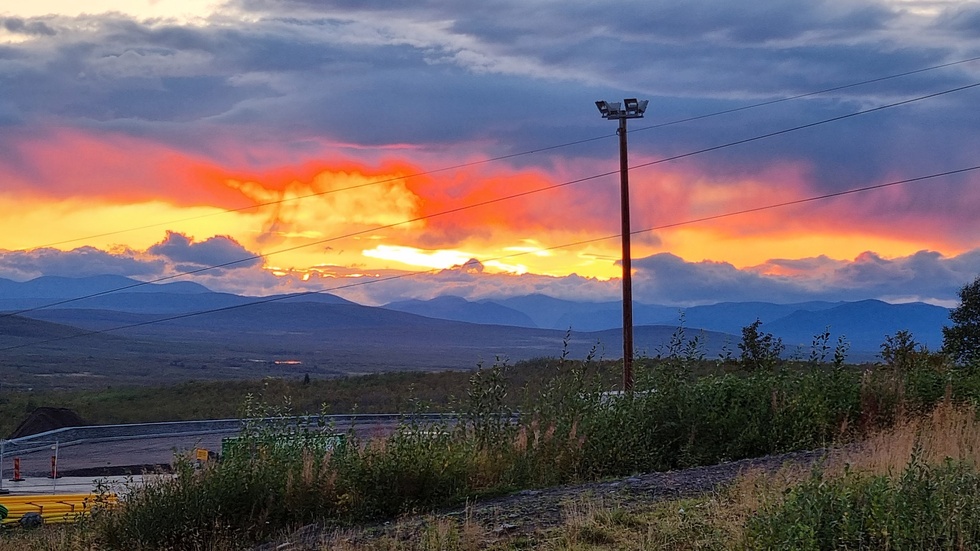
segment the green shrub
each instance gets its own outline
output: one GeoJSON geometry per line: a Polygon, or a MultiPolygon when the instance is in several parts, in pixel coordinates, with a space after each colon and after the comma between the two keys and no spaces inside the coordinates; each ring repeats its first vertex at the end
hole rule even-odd
{"type": "Polygon", "coordinates": [[[948,461],[939,467],[928,467],[913,459],[897,480],[884,476],[868,476],[848,472],[841,478],[827,479],[818,471],[806,482],[792,489],[782,502],[764,509],[751,518],[747,526],[745,546],[749,549],[892,549],[896,550],[973,549],[980,545],[980,474],[963,465],[948,461]]]}
{"type": "MultiPolygon", "coordinates": [[[[422,425],[409,416],[389,437],[365,441],[348,431],[342,445],[328,445],[337,429],[293,423],[290,405],[272,409],[248,399],[242,418],[272,420],[244,425],[241,437],[221,460],[197,470],[187,461],[178,462],[177,477],[134,490],[120,510],[106,516],[99,529],[106,547],[115,549],[208,548],[215,542],[257,542],[280,530],[312,522],[337,524],[392,517],[515,490],[627,474],[680,468],[800,449],[812,449],[890,425],[907,412],[925,412],[942,399],[975,402],[980,394],[980,375],[968,370],[940,369],[930,362],[916,362],[907,369],[880,368],[864,371],[843,367],[843,345],[839,342],[832,365],[823,363],[824,349],[803,365],[783,362],[769,368],[696,376],[706,365],[697,338],[686,342],[681,330],[663,355],[638,361],[636,391],[624,394],[604,393],[610,379],[590,357],[584,362],[540,362],[545,371],[534,391],[524,383],[525,405],[517,422],[509,406],[520,391],[509,378],[512,368],[501,364],[473,372],[457,424],[422,425]]],[[[860,531],[848,524],[867,505],[873,512],[891,492],[888,482],[851,476],[840,490],[824,490],[831,483],[816,479],[782,509],[768,512],[789,524],[782,532],[758,519],[757,541],[823,542],[826,530],[860,531]],[[796,519],[811,509],[846,515],[830,528],[796,519]],[[868,495],[853,503],[840,497],[868,495]]],[[[946,471],[910,470],[901,495],[958,477],[972,484],[973,475],[949,466],[946,471]]],[[[955,501],[951,486],[942,499],[955,501]]]]}

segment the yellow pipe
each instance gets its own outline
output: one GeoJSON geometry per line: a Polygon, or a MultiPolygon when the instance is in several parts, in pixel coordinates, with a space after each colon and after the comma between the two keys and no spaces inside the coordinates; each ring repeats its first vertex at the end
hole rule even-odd
{"type": "Polygon", "coordinates": [[[17,523],[26,513],[39,513],[45,523],[73,522],[79,517],[89,513],[92,506],[100,505],[112,507],[118,505],[118,497],[114,494],[103,495],[89,494],[58,494],[54,495],[41,495],[7,496],[0,498],[0,502],[8,511],[8,515],[1,524],[10,524],[17,523]]]}

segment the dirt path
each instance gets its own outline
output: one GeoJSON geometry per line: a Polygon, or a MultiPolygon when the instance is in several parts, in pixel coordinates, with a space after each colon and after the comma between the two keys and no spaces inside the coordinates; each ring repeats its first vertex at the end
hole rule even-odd
{"type": "MultiPolygon", "coordinates": [[[[526,490],[510,495],[436,513],[436,517],[476,523],[488,532],[512,535],[537,531],[562,525],[565,504],[586,498],[628,508],[664,500],[703,494],[735,480],[740,473],[755,470],[774,472],[788,464],[807,466],[813,464],[828,454],[825,450],[790,453],[735,461],[715,465],[668,472],[643,474],[614,480],[562,486],[538,490],[526,490]]],[[[431,514],[401,519],[396,527],[391,523],[362,527],[349,531],[347,539],[353,542],[364,541],[383,536],[402,537],[422,530],[431,519],[431,514]]],[[[254,551],[314,551],[326,548],[322,543],[330,534],[316,525],[310,525],[285,538],[256,547],[254,551]]]]}

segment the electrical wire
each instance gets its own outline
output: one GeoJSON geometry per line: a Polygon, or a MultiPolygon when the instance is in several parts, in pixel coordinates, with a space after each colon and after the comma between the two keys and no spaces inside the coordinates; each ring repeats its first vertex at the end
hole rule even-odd
{"type": "MultiPolygon", "coordinates": [[[[437,273],[442,270],[431,270],[394,275],[350,283],[320,290],[272,296],[240,304],[194,312],[184,313],[105,329],[86,331],[73,335],[59,337],[0,348],[0,353],[8,351],[119,331],[210,314],[224,312],[291,299],[328,293],[366,285],[377,284],[405,278],[437,273]]],[[[860,193],[867,192],[980,170],[980,165],[976,165],[932,174],[861,187],[734,211],[631,231],[630,235],[638,235],[675,227],[685,226],[752,213],[808,203],[860,193]]],[[[485,258],[482,262],[501,260],[547,251],[568,248],[618,238],[622,235],[616,234],[530,251],[523,251],[493,258],[485,258]]]]}
{"type": "Polygon", "coordinates": [[[705,115],[699,115],[648,126],[640,126],[633,129],[628,132],[639,132],[684,123],[690,122],[721,115],[728,114],[803,98],[880,82],[912,75],[975,61],[980,60],[980,56],[970,58],[928,67],[876,78],[854,83],[827,88],[817,91],[779,98],[758,103],[715,112],[705,115]]]}
{"type": "MultiPolygon", "coordinates": [[[[342,192],[354,190],[376,185],[507,160],[592,142],[614,137],[615,133],[603,135],[482,159],[414,173],[403,176],[387,178],[350,186],[255,204],[244,207],[225,209],[212,213],[96,234],[48,243],[20,250],[45,248],[152,228],[161,227],[233,213],[246,211],[342,192]]],[[[890,75],[780,98],[695,116],[629,129],[629,133],[641,132],[753,109],[789,101],[857,87],[964,64],[980,60],[980,56],[969,58],[890,75]]]]}
{"type": "MultiPolygon", "coordinates": [[[[309,247],[367,234],[461,212],[543,192],[566,187],[616,174],[620,171],[610,171],[503,196],[371,228],[298,245],[192,270],[183,271],[151,280],[136,282],[132,284],[75,298],[61,300],[44,305],[22,310],[0,314],[0,319],[123,291],[134,288],[227,267],[309,247]]],[[[631,166],[629,170],[651,166],[769,138],[850,118],[970,89],[980,87],[980,82],[962,86],[854,112],[744,139],[730,142],[631,166]]]]}

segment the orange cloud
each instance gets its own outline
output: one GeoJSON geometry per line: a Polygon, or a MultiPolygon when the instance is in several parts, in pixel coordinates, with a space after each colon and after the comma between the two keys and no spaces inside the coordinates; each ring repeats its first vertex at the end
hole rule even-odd
{"type": "MultiPolygon", "coordinates": [[[[618,277],[619,240],[614,239],[549,250],[555,246],[619,234],[619,182],[617,174],[566,186],[561,184],[608,170],[585,161],[555,161],[552,169],[519,169],[500,164],[483,164],[423,174],[427,169],[398,156],[412,151],[389,151],[390,159],[368,165],[345,157],[292,163],[292,153],[270,149],[262,154],[259,168],[248,166],[249,153],[236,152],[235,141],[212,144],[230,162],[220,162],[145,139],[72,130],[51,130],[32,135],[3,137],[10,146],[0,157],[0,174],[6,185],[0,192],[0,248],[24,249],[91,235],[64,247],[90,245],[106,250],[119,245],[143,249],[157,243],[168,229],[202,241],[217,235],[229,235],[247,249],[273,255],[265,264],[283,273],[302,273],[318,266],[340,266],[379,271],[391,266],[439,267],[475,256],[493,272],[523,272],[560,276],[572,273],[603,278],[618,277]],[[497,202],[500,197],[525,193],[519,198],[497,202]]],[[[689,261],[725,261],[739,267],[763,266],[771,258],[853,258],[869,249],[890,258],[928,249],[954,254],[973,246],[980,230],[967,223],[980,208],[980,194],[961,182],[950,216],[935,216],[936,209],[949,208],[950,197],[935,198],[937,187],[891,188],[883,191],[681,225],[633,237],[634,258],[668,251],[689,261]]],[[[631,172],[632,229],[643,230],[819,195],[806,165],[783,162],[755,171],[726,174],[716,169],[709,175],[694,163],[661,165],[631,172]]]]}
{"type": "Polygon", "coordinates": [[[0,160],[0,170],[9,190],[24,195],[62,200],[70,198],[87,199],[98,197],[107,202],[122,204],[163,200],[180,206],[211,205],[231,208],[244,206],[243,198],[223,184],[222,169],[209,160],[149,140],[118,134],[92,134],[75,130],[60,129],[45,131],[16,139],[9,137],[5,140],[17,162],[0,160]]]}
{"type": "Polygon", "coordinates": [[[228,186],[239,191],[257,205],[255,210],[265,217],[263,233],[257,238],[259,242],[278,243],[293,238],[324,239],[377,227],[396,225],[402,230],[417,227],[418,223],[402,223],[418,218],[422,200],[405,186],[404,172],[367,171],[362,167],[348,166],[325,169],[308,179],[290,179],[286,181],[269,178],[242,181],[231,179],[226,181],[228,186]]]}

